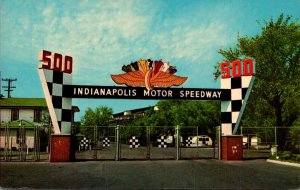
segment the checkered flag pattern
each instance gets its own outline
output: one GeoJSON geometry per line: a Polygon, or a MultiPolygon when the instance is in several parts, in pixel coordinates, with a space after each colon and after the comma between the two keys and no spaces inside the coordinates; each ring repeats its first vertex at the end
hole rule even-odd
{"type": "Polygon", "coordinates": [[[187,137],[189,138],[186,140],[186,147],[191,147],[192,142],[192,138],[191,137],[187,137]]]}
{"type": "Polygon", "coordinates": [[[84,148],[88,148],[89,144],[89,140],[85,137],[80,141],[80,146],[84,148]]]}
{"type": "Polygon", "coordinates": [[[233,130],[240,119],[242,115],[241,110],[243,105],[248,100],[245,100],[246,95],[252,79],[253,79],[253,76],[240,76],[242,77],[231,78],[221,79],[221,89],[230,89],[231,91],[231,100],[227,101],[222,101],[221,104],[221,121],[222,135],[232,135],[233,130]]]}
{"type": "Polygon", "coordinates": [[[51,118],[55,134],[71,134],[72,109],[72,98],[67,98],[63,96],[63,86],[72,84],[72,75],[70,74],[52,70],[45,69],[39,68],[39,74],[41,79],[44,92],[47,104],[51,118]]]}
{"type": "Polygon", "coordinates": [[[140,145],[137,137],[136,136],[132,136],[132,137],[129,142],[130,142],[129,148],[138,148],[140,145]]]}
{"type": "Polygon", "coordinates": [[[111,143],[110,145],[110,139],[109,141],[108,137],[105,137],[102,142],[103,142],[103,147],[110,147],[111,143]]]}
{"type": "Polygon", "coordinates": [[[167,148],[167,140],[166,136],[162,136],[158,139],[157,140],[158,144],[158,148],[167,148]]]}

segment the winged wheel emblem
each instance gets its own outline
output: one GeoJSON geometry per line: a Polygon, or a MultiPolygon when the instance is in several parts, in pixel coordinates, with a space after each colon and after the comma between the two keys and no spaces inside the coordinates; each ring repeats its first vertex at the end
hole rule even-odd
{"type": "Polygon", "coordinates": [[[115,75],[110,75],[113,81],[118,84],[124,84],[128,86],[132,86],[134,87],[141,86],[145,86],[149,91],[155,87],[164,87],[179,86],[183,84],[187,79],[187,77],[183,77],[174,75],[177,71],[176,67],[169,65],[169,62],[164,62],[160,60],[158,61],[154,61],[150,59],[145,60],[141,59],[128,65],[123,65],[122,70],[126,73],[115,75]]]}

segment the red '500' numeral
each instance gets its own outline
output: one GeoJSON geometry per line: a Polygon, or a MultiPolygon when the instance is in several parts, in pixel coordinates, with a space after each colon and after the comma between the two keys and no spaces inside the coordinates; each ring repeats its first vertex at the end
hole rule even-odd
{"type": "Polygon", "coordinates": [[[242,64],[240,60],[236,60],[231,63],[229,62],[223,62],[221,65],[222,78],[228,78],[232,77],[232,78],[236,77],[245,76],[249,76],[253,75],[254,68],[253,61],[252,59],[245,59],[242,64]],[[231,64],[231,68],[230,66],[231,64]]]}
{"type": "Polygon", "coordinates": [[[56,53],[52,54],[50,51],[42,50],[39,54],[39,61],[43,62],[42,68],[47,69],[56,70],[54,71],[59,71],[67,73],[72,73],[73,59],[71,56],[64,56],[58,53],[56,53]]]}

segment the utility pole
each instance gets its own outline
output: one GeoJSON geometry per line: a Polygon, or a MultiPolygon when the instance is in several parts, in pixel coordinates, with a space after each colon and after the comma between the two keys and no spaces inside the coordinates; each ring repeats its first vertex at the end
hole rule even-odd
{"type": "Polygon", "coordinates": [[[7,94],[7,98],[11,98],[11,91],[13,91],[13,88],[17,88],[14,86],[12,86],[12,82],[15,81],[17,81],[17,78],[14,79],[9,78],[3,79],[1,80],[4,81],[8,82],[8,86],[2,86],[3,88],[7,88],[7,90],[4,90],[8,92],[7,94]]]}
{"type": "MultiPolygon", "coordinates": [[[[1,87],[2,89],[1,83],[1,79],[0,81],[0,99],[4,97],[1,92],[1,87]]],[[[1,78],[1,69],[0,71],[0,80],[1,78]]]]}

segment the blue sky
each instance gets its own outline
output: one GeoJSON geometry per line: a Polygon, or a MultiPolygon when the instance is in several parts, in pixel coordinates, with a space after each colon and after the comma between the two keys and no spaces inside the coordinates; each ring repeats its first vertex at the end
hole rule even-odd
{"type": "MultiPolygon", "coordinates": [[[[15,78],[19,79],[13,84],[17,87],[12,93],[12,97],[44,97],[37,70],[38,64],[38,52],[43,49],[72,56],[74,65],[73,78],[73,84],[94,85],[102,85],[106,86],[115,85],[111,79],[110,74],[122,74],[121,66],[143,58],[161,59],[169,62],[178,69],[177,75],[190,77],[183,87],[204,88],[219,88],[219,82],[213,80],[214,63],[222,61],[222,57],[217,53],[218,49],[233,46],[237,43],[236,39],[238,34],[252,36],[260,33],[259,21],[263,23],[271,18],[275,19],[282,13],[298,18],[300,17],[300,0],[279,1],[275,0],[253,0],[249,1],[241,0],[232,1],[192,0],[146,0],[102,1],[90,0],[74,1],[52,0],[46,1],[26,0],[0,0],[1,23],[0,66],[1,78],[15,78]]],[[[82,112],[76,115],[78,121],[87,107],[107,106],[113,108],[115,113],[131,109],[154,105],[158,101],[140,100],[112,100],[90,99],[74,99],[73,104],[79,106],[82,112]]],[[[3,88],[2,94],[7,95],[3,88]]],[[[3,81],[1,85],[6,85],[3,81]]]]}

